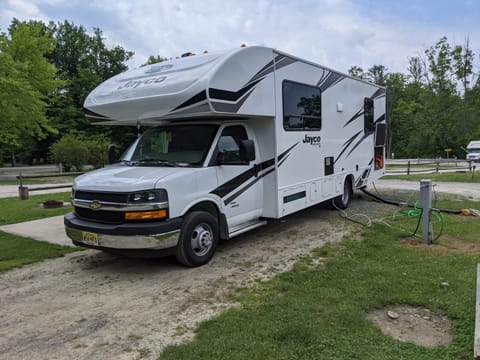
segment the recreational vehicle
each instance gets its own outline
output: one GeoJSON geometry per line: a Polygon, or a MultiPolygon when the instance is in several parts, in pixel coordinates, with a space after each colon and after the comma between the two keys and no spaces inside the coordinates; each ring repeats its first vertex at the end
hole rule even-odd
{"type": "Polygon", "coordinates": [[[467,152],[466,159],[469,160],[476,162],[480,162],[480,140],[473,140],[475,141],[470,141],[468,145],[467,146],[467,152]]]}
{"type": "Polygon", "coordinates": [[[363,81],[271,48],[254,46],[181,58],[131,70],[113,77],[100,85],[90,93],[85,102],[86,114],[101,124],[141,126],[145,131],[124,153],[117,164],[78,177],[73,184],[72,195],[73,211],[64,218],[66,232],[75,245],[135,256],[152,256],[175,255],[179,262],[187,266],[198,266],[207,263],[213,255],[220,239],[228,239],[265,224],[268,219],[277,219],[328,200],[340,208],[347,208],[354,189],[365,187],[384,174],[386,126],[385,121],[385,88],[363,81]]]}

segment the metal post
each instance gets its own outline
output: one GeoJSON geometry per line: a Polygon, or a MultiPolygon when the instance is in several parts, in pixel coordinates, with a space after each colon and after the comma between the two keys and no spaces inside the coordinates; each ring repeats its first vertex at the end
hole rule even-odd
{"type": "Polygon", "coordinates": [[[19,176],[20,183],[19,186],[19,198],[22,200],[27,200],[29,197],[29,192],[28,187],[24,186],[23,185],[22,173],[20,171],[19,176]]]}
{"type": "Polygon", "coordinates": [[[433,231],[431,223],[431,215],[432,193],[432,180],[428,179],[420,180],[420,202],[422,209],[422,229],[423,239],[426,244],[432,244],[432,235],[433,231]]]}
{"type": "Polygon", "coordinates": [[[408,164],[407,169],[407,175],[410,175],[410,161],[409,159],[407,166],[408,164]]]}

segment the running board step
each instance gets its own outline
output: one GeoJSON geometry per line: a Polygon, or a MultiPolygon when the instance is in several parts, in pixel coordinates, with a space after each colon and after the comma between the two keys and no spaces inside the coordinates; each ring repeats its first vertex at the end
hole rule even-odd
{"type": "Polygon", "coordinates": [[[266,220],[256,220],[243,224],[242,224],[233,229],[232,230],[229,234],[229,238],[232,238],[248,231],[264,225],[268,223],[266,220]]]}

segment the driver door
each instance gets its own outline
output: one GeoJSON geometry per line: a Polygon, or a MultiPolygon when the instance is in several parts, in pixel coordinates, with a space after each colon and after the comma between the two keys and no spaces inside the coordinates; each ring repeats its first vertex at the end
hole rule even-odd
{"type": "Polygon", "coordinates": [[[214,192],[222,198],[224,205],[224,210],[229,227],[230,232],[242,227],[242,225],[260,217],[262,213],[263,199],[263,181],[257,171],[256,164],[258,160],[247,162],[242,155],[242,140],[247,140],[248,136],[245,127],[241,125],[231,125],[223,128],[216,146],[216,154],[217,162],[216,171],[218,186],[214,192]]]}

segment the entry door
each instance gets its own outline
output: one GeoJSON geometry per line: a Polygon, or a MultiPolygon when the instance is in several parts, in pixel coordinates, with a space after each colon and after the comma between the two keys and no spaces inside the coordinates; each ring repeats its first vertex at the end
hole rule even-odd
{"type": "Polygon", "coordinates": [[[224,209],[229,227],[230,231],[240,228],[245,224],[252,220],[259,218],[262,214],[263,196],[263,181],[257,170],[258,155],[256,160],[249,162],[243,159],[241,148],[241,141],[248,139],[247,133],[244,127],[240,125],[232,125],[224,128],[218,141],[216,150],[220,156],[220,163],[216,168],[218,187],[215,192],[221,197],[224,203],[224,209]]]}

